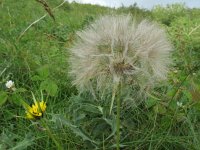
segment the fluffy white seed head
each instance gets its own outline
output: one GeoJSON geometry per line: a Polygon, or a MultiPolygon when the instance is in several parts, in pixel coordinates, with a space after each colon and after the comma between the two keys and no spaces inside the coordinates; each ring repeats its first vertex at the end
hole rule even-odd
{"type": "Polygon", "coordinates": [[[144,20],[138,23],[133,21],[130,15],[117,15],[115,16],[105,16],[101,17],[84,30],[77,33],[79,40],[75,43],[74,47],[70,49],[71,53],[70,61],[71,67],[71,74],[74,78],[73,84],[83,90],[88,89],[91,85],[95,85],[99,89],[104,89],[113,83],[117,77],[121,79],[126,84],[136,84],[143,88],[150,85],[154,85],[158,81],[165,79],[168,70],[168,66],[170,62],[169,55],[172,49],[171,45],[167,39],[164,30],[160,28],[157,24],[144,20]]]}

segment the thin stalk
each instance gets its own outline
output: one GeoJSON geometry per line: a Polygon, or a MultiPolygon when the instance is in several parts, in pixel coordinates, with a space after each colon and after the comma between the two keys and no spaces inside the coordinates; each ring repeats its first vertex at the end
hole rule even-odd
{"type": "Polygon", "coordinates": [[[46,119],[44,122],[44,120],[40,121],[42,122],[42,124],[45,128],[47,132],[47,133],[52,140],[55,144],[57,148],[57,150],[63,150],[62,146],[60,144],[56,139],[53,134],[52,134],[50,129],[46,123],[46,119]]]}
{"type": "Polygon", "coordinates": [[[120,102],[121,94],[121,83],[119,82],[117,89],[117,95],[116,99],[117,101],[117,150],[120,150],[120,112],[121,100],[120,102]]]}
{"type": "Polygon", "coordinates": [[[103,150],[105,150],[105,149],[104,140],[105,142],[104,137],[104,133],[103,135],[103,150]]]}

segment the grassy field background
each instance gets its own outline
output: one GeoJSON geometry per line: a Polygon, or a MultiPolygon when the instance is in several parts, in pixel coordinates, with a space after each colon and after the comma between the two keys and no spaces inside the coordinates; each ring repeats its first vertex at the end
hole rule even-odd
{"type": "MultiPolygon", "coordinates": [[[[133,149],[144,150],[200,150],[200,53],[200,9],[190,9],[181,4],[175,4],[164,7],[158,6],[154,7],[151,11],[138,8],[136,4],[129,7],[121,7],[116,9],[87,4],[67,3],[58,8],[53,10],[55,21],[48,15],[39,21],[31,27],[20,37],[21,33],[33,22],[47,13],[41,4],[35,1],[13,0],[0,0],[0,108],[0,150],[20,150],[24,149],[37,150],[51,150],[58,149],[60,144],[61,149],[115,149],[116,145],[115,140],[116,127],[114,113],[111,117],[104,111],[109,104],[104,103],[112,97],[107,96],[102,99],[106,100],[96,102],[92,97],[90,93],[79,94],[78,90],[71,84],[71,78],[68,73],[70,68],[68,64],[69,50],[76,38],[76,32],[85,28],[98,17],[105,14],[130,14],[138,21],[144,18],[158,22],[166,31],[174,47],[173,56],[173,63],[167,81],[155,89],[151,96],[136,107],[132,107],[122,106],[121,118],[122,122],[121,135],[121,149],[129,150],[133,149]],[[47,100],[47,108],[44,118],[46,125],[42,125],[37,121],[31,121],[24,118],[25,114],[25,110],[21,105],[20,100],[25,100],[29,105],[33,103],[31,91],[39,98],[41,89],[43,91],[44,99],[47,100]],[[14,93],[7,90],[5,84],[9,80],[13,80],[17,89],[14,93]],[[57,140],[58,145],[55,144],[57,140]]],[[[47,0],[49,7],[54,8],[61,4],[62,0],[47,0]]]]}

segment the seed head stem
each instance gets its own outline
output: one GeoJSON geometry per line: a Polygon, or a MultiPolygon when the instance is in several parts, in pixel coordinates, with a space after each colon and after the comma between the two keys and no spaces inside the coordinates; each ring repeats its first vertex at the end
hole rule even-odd
{"type": "Polygon", "coordinates": [[[117,90],[117,98],[116,96],[117,100],[116,98],[117,102],[117,150],[120,150],[120,114],[121,100],[120,101],[121,97],[121,82],[119,82],[117,90]]]}

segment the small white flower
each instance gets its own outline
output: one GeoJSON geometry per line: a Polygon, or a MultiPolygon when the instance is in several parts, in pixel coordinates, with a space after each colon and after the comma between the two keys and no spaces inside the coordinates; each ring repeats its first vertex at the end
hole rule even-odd
{"type": "Polygon", "coordinates": [[[7,84],[5,84],[8,89],[10,89],[14,87],[14,82],[11,80],[10,80],[5,83],[7,84]]]}
{"type": "Polygon", "coordinates": [[[183,105],[183,103],[181,102],[177,102],[177,106],[180,107],[184,106],[183,105]]]}

